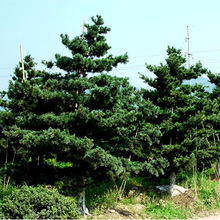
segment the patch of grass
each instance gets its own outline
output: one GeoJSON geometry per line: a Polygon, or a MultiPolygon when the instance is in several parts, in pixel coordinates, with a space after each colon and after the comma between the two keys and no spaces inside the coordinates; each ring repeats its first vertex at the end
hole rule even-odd
{"type": "Polygon", "coordinates": [[[122,200],[120,201],[122,204],[129,205],[142,204],[146,202],[147,198],[147,196],[142,193],[139,194],[141,195],[135,196],[131,196],[130,198],[126,197],[122,198],[122,200]]]}
{"type": "Polygon", "coordinates": [[[199,198],[201,206],[205,208],[209,208],[216,209],[220,207],[220,188],[219,183],[211,181],[205,181],[206,185],[203,185],[203,187],[200,187],[199,192],[199,198]]]}
{"type": "Polygon", "coordinates": [[[104,194],[98,195],[94,195],[92,199],[90,197],[90,202],[89,206],[92,208],[96,207],[100,206],[98,207],[103,207],[107,208],[111,207],[115,208],[116,207],[117,199],[117,194],[116,190],[110,189],[108,189],[104,194]]]}
{"type": "Polygon", "coordinates": [[[146,210],[145,212],[149,218],[156,219],[185,219],[191,217],[191,213],[188,208],[182,207],[177,207],[171,202],[167,200],[160,199],[159,201],[153,200],[149,201],[146,205],[146,210]]]}

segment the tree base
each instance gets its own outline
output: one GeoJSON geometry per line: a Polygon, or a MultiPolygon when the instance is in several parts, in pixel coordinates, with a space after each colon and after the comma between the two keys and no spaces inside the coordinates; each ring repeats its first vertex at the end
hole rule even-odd
{"type": "Polygon", "coordinates": [[[173,172],[171,172],[170,177],[170,190],[169,190],[171,197],[174,193],[176,181],[176,174],[173,170],[173,172]]]}
{"type": "Polygon", "coordinates": [[[91,216],[93,216],[89,213],[88,209],[85,204],[85,189],[83,189],[83,190],[80,194],[78,201],[78,208],[81,213],[84,217],[91,216]]]}
{"type": "Polygon", "coordinates": [[[218,161],[216,165],[216,178],[220,179],[220,161],[218,161]]]}

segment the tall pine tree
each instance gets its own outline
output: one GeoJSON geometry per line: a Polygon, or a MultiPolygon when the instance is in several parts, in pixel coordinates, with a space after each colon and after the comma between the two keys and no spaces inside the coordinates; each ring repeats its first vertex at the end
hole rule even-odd
{"type": "Polygon", "coordinates": [[[160,107],[160,111],[158,119],[155,122],[161,126],[163,135],[161,142],[162,144],[162,151],[164,155],[170,163],[170,167],[168,170],[170,173],[172,187],[175,182],[176,171],[177,172],[188,169],[194,166],[198,161],[198,157],[202,158],[202,154],[206,154],[205,158],[212,152],[213,156],[213,151],[212,149],[208,152],[205,145],[200,145],[201,139],[201,135],[199,135],[199,130],[202,125],[202,120],[199,114],[203,109],[203,94],[206,98],[206,93],[202,85],[187,85],[187,80],[195,79],[203,74],[208,73],[208,70],[204,69],[200,62],[188,69],[185,67],[186,59],[182,56],[181,51],[176,49],[173,47],[168,47],[167,53],[168,57],[165,64],[161,64],[158,66],[146,65],[147,69],[156,75],[154,79],[141,75],[141,78],[153,88],[153,90],[143,90],[145,99],[149,99],[156,105],[160,107]]]}
{"type": "Polygon", "coordinates": [[[207,118],[208,116],[209,123],[209,125],[211,121],[212,126],[209,128],[213,130],[212,131],[211,136],[212,134],[212,142],[217,149],[215,149],[215,154],[214,158],[217,159],[216,170],[216,175],[219,179],[220,177],[220,154],[219,156],[220,148],[219,150],[220,144],[220,113],[219,109],[220,103],[220,74],[212,74],[210,71],[207,75],[209,79],[210,83],[214,84],[214,87],[210,94],[209,99],[211,103],[211,104],[208,103],[206,110],[207,118]]]}
{"type": "MultiPolygon", "coordinates": [[[[61,35],[62,43],[72,52],[72,58],[56,54],[56,61],[43,62],[50,68],[55,66],[65,71],[64,75],[37,71],[33,65],[27,73],[27,81],[23,82],[20,76],[16,76],[10,84],[8,95],[9,99],[8,104],[9,112],[13,114],[13,120],[8,128],[4,132],[5,137],[12,141],[16,142],[16,145],[24,149],[21,154],[26,161],[39,166],[43,165],[48,158],[54,158],[58,161],[66,161],[71,162],[73,166],[69,169],[69,176],[80,182],[82,189],[89,183],[109,178],[113,179],[126,178],[133,173],[139,173],[157,175],[164,172],[167,162],[161,155],[160,151],[156,146],[161,135],[159,127],[152,124],[152,120],[157,117],[158,108],[149,101],[144,100],[141,93],[129,84],[128,79],[109,76],[105,74],[91,77],[87,74],[108,72],[121,63],[125,63],[129,60],[127,54],[119,56],[108,55],[109,46],[106,42],[105,35],[110,29],[104,26],[103,20],[100,16],[92,17],[93,25],[86,24],[87,32],[71,41],[67,35],[61,35]]],[[[89,214],[85,204],[85,192],[83,189],[79,200],[82,214],[89,214]]],[[[16,72],[21,73],[20,68],[16,72]]]]}

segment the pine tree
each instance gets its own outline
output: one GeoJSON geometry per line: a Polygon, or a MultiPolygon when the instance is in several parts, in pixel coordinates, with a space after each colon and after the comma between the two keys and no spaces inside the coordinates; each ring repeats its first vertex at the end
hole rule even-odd
{"type": "Polygon", "coordinates": [[[200,114],[204,108],[203,102],[204,102],[203,96],[207,97],[207,93],[202,85],[191,85],[186,84],[186,80],[196,79],[203,74],[208,73],[208,70],[203,68],[201,63],[198,63],[188,69],[185,67],[186,59],[181,55],[181,51],[169,46],[167,51],[168,57],[166,60],[166,64],[161,64],[158,66],[146,65],[147,69],[155,74],[156,78],[152,79],[143,75],[140,77],[155,90],[143,90],[145,99],[149,99],[156,105],[160,107],[160,115],[155,123],[161,125],[163,135],[161,143],[162,143],[162,151],[164,155],[170,163],[170,168],[168,169],[170,173],[172,186],[175,182],[175,173],[181,170],[185,170],[195,166],[195,163],[198,163],[199,157],[207,157],[214,154],[207,150],[205,145],[201,145],[202,140],[199,132],[203,122],[200,114]]]}
{"type": "Polygon", "coordinates": [[[215,87],[214,88],[210,94],[209,99],[211,103],[211,104],[206,105],[206,112],[209,122],[211,122],[212,126],[210,127],[212,130],[212,141],[215,147],[215,154],[214,158],[217,159],[216,170],[216,175],[219,179],[220,177],[220,154],[219,156],[220,148],[219,150],[220,144],[220,140],[219,136],[220,132],[220,114],[219,110],[220,100],[220,74],[212,74],[210,71],[207,75],[209,79],[210,83],[214,84],[215,87]]]}
{"type": "Polygon", "coordinates": [[[27,81],[23,82],[22,75],[21,64],[16,67],[12,79],[9,83],[9,87],[7,92],[2,92],[2,98],[0,104],[4,109],[0,113],[1,144],[1,148],[0,153],[1,157],[1,167],[3,170],[5,180],[9,181],[14,172],[19,170],[23,173],[25,173],[24,166],[26,167],[31,157],[32,163],[39,163],[39,156],[47,152],[42,149],[42,147],[36,150],[37,149],[31,149],[27,146],[22,145],[20,141],[24,133],[20,132],[22,129],[29,130],[33,129],[38,130],[41,125],[39,123],[37,119],[37,115],[44,109],[44,105],[42,105],[40,101],[36,96],[37,91],[43,87],[45,81],[49,78],[49,74],[43,71],[37,71],[33,68],[36,64],[31,56],[26,56],[24,60],[24,64],[26,72],[27,77],[27,81]]]}
{"type": "MultiPolygon", "coordinates": [[[[106,74],[120,63],[125,63],[129,60],[127,54],[119,56],[108,55],[109,47],[104,36],[110,29],[104,26],[103,20],[100,16],[92,17],[93,25],[86,24],[87,32],[71,41],[67,35],[61,35],[62,43],[72,52],[72,58],[56,54],[55,61],[44,62],[51,69],[54,65],[66,72],[62,74],[49,73],[35,70],[33,65],[27,73],[27,81],[23,82],[21,76],[14,78],[7,93],[9,98],[8,106],[13,116],[9,129],[4,131],[4,135],[11,140],[15,141],[17,146],[23,149],[22,156],[33,163],[41,165],[49,158],[54,158],[58,161],[67,161],[73,163],[68,176],[80,182],[82,188],[91,183],[109,178],[115,180],[121,178],[127,179],[132,173],[152,174],[157,176],[163,172],[168,163],[161,155],[160,149],[156,148],[161,134],[159,127],[151,123],[157,116],[158,109],[149,101],[144,100],[141,93],[131,86],[126,78],[112,77],[106,74]],[[99,75],[90,77],[91,73],[103,73],[99,75]]],[[[85,204],[85,190],[83,190],[79,201],[82,214],[89,214],[85,204]]],[[[16,73],[22,73],[19,68],[16,73]]]]}
{"type": "Polygon", "coordinates": [[[65,71],[65,72],[73,74],[79,77],[86,77],[90,73],[101,73],[105,71],[109,72],[120,63],[124,63],[124,64],[128,62],[128,55],[126,54],[119,56],[108,55],[108,51],[112,48],[106,43],[105,33],[106,35],[110,30],[110,28],[103,26],[104,22],[101,16],[97,15],[98,16],[92,18],[93,25],[85,24],[86,29],[87,27],[87,32],[81,35],[76,37],[72,40],[70,40],[68,34],[61,34],[62,42],[72,53],[72,57],[61,56],[60,54],[55,54],[56,62],[45,62],[49,68],[55,65],[59,68],[65,71]]]}

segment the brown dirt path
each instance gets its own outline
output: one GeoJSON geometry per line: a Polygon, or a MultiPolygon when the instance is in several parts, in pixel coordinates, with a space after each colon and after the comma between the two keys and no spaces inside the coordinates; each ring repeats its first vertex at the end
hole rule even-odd
{"type": "Polygon", "coordinates": [[[195,219],[197,220],[220,220],[220,214],[218,213],[217,213],[213,214],[213,215],[199,218],[195,219]]]}

